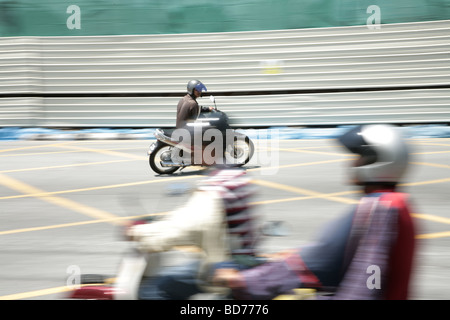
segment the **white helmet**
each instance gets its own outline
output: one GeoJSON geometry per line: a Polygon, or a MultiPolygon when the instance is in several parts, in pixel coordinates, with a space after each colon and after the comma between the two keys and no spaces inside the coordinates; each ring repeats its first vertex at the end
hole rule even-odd
{"type": "Polygon", "coordinates": [[[409,156],[408,148],[399,129],[395,126],[383,124],[373,125],[362,125],[350,130],[339,138],[339,142],[351,152],[361,156],[352,167],[351,170],[357,184],[385,183],[392,184],[398,183],[404,174],[408,166],[409,156]]]}

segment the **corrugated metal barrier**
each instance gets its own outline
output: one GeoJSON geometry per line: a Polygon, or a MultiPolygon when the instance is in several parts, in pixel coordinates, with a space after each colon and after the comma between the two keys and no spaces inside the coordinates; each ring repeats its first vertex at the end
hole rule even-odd
{"type": "MultiPolygon", "coordinates": [[[[65,37],[0,37],[0,127],[112,127],[133,128],[174,126],[176,105],[190,79],[200,79],[216,97],[218,108],[228,113],[235,126],[248,127],[330,125],[383,122],[392,123],[450,123],[450,20],[442,21],[381,25],[381,29],[370,29],[366,26],[267,31],[194,34],[65,37]]],[[[200,104],[209,105],[210,101],[206,97],[199,100],[200,104]]]]}

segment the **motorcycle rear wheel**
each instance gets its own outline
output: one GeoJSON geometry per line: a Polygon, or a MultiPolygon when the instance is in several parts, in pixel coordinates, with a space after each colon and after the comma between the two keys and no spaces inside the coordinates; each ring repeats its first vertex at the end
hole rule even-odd
{"type": "Polygon", "coordinates": [[[161,165],[161,155],[165,152],[170,152],[170,151],[172,147],[166,144],[162,144],[162,145],[157,146],[152,152],[149,157],[149,164],[151,168],[155,173],[160,174],[171,174],[178,170],[180,168],[179,166],[169,167],[165,167],[161,165]]]}

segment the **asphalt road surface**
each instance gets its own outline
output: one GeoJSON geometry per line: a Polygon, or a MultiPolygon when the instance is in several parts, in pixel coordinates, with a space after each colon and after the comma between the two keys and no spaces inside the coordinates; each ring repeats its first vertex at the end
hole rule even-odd
{"type": "MultiPolygon", "coordinates": [[[[0,239],[0,299],[63,299],[67,290],[67,280],[74,270],[89,273],[112,275],[116,272],[121,254],[131,245],[120,238],[121,225],[128,217],[167,212],[182,204],[189,195],[185,191],[193,187],[203,176],[204,171],[199,168],[189,168],[170,176],[158,176],[150,170],[146,153],[151,140],[83,140],[79,141],[0,141],[0,239]]],[[[287,236],[266,238],[261,246],[264,251],[269,252],[298,246],[307,242],[322,224],[350,209],[359,197],[358,190],[346,183],[346,169],[351,157],[331,139],[307,140],[255,140],[257,148],[254,160],[245,167],[259,191],[253,202],[263,221],[282,220],[289,232],[287,236]]],[[[412,149],[411,167],[401,188],[411,193],[414,205],[414,217],[418,227],[419,252],[416,265],[411,299],[450,299],[450,213],[448,209],[450,184],[450,139],[412,139],[408,141],[412,149]]]]}

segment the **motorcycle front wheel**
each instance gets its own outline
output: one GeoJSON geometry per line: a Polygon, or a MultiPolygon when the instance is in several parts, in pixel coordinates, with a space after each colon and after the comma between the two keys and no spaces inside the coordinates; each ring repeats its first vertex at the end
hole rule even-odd
{"type": "Polygon", "coordinates": [[[254,153],[254,145],[252,141],[247,137],[244,138],[246,139],[237,139],[231,149],[229,153],[232,159],[232,166],[235,166],[240,167],[248,163],[252,157],[254,153]]]}
{"type": "Polygon", "coordinates": [[[181,167],[177,166],[164,166],[160,163],[163,161],[162,157],[167,157],[168,154],[169,156],[173,147],[166,144],[160,144],[152,151],[149,157],[149,164],[151,168],[155,173],[160,174],[171,174],[178,170],[181,167]]]}

